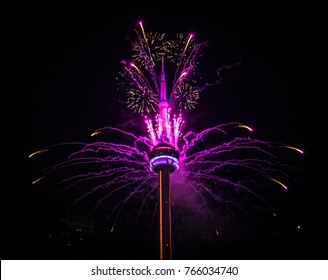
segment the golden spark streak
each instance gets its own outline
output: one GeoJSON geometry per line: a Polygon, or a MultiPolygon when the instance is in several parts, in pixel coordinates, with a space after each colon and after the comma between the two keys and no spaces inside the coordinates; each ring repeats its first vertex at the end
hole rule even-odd
{"type": "Polygon", "coordinates": [[[276,179],[271,177],[268,177],[269,179],[279,184],[280,185],[286,190],[288,189],[287,186],[286,187],[283,183],[276,179]]]}
{"type": "Polygon", "coordinates": [[[49,151],[47,150],[49,149],[43,149],[39,150],[35,152],[33,152],[33,153],[29,155],[29,159],[30,158],[35,155],[38,154],[45,152],[49,151]]]}

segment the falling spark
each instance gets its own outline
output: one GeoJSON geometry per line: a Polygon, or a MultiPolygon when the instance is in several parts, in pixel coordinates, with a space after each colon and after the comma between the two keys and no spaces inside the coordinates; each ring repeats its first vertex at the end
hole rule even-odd
{"type": "Polygon", "coordinates": [[[298,148],[292,146],[286,145],[283,147],[294,150],[302,154],[304,154],[304,151],[298,148]]]}
{"type": "Polygon", "coordinates": [[[142,24],[142,21],[139,21],[139,24],[142,30],[144,40],[147,42],[147,38],[142,24]]]}
{"type": "Polygon", "coordinates": [[[37,179],[32,182],[33,185],[37,183],[46,177],[44,176],[41,177],[37,179]]]}
{"type": "Polygon", "coordinates": [[[244,128],[252,132],[253,130],[254,129],[246,125],[242,124],[241,125],[237,125],[237,127],[242,128],[244,128]]]}
{"type": "Polygon", "coordinates": [[[286,190],[289,188],[283,184],[283,183],[276,179],[271,177],[268,177],[269,179],[279,184],[280,185],[286,190]]]}
{"type": "Polygon", "coordinates": [[[48,149],[42,149],[37,151],[36,151],[29,155],[29,158],[31,158],[31,157],[36,155],[39,154],[43,153],[48,151],[48,149]]]}
{"type": "Polygon", "coordinates": [[[185,55],[186,50],[188,47],[190,41],[193,36],[193,34],[190,34],[190,35],[187,42],[182,54],[182,56],[185,55]]]}
{"type": "Polygon", "coordinates": [[[92,133],[91,136],[92,137],[97,135],[102,133],[100,131],[96,131],[92,133]]]}

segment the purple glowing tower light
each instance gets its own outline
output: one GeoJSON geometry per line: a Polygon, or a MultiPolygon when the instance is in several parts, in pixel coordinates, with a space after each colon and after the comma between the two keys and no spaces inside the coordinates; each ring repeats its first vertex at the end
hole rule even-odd
{"type": "MultiPolygon", "coordinates": [[[[140,25],[143,36],[138,36],[138,40],[135,43],[134,48],[138,53],[141,59],[139,61],[144,67],[150,75],[150,80],[147,80],[146,75],[133,62],[131,65],[135,71],[125,68],[126,72],[132,80],[137,89],[135,92],[142,93],[148,92],[148,104],[152,104],[150,108],[146,107],[145,109],[148,113],[157,106],[157,114],[155,118],[155,127],[150,119],[146,115],[145,120],[150,138],[152,140],[153,146],[149,154],[148,153],[151,171],[158,173],[159,225],[159,253],[160,259],[172,259],[172,239],[171,216],[170,173],[179,169],[179,153],[178,141],[182,134],[181,130],[183,123],[181,113],[177,118],[174,114],[171,121],[171,107],[167,99],[165,74],[164,67],[164,53],[170,54],[169,48],[173,46],[173,43],[162,43],[161,47],[157,46],[161,51],[161,66],[160,81],[158,85],[155,67],[155,60],[157,56],[153,56],[149,42],[154,42],[154,40],[149,40],[140,21],[140,25]],[[159,100],[153,98],[157,94],[159,100]]],[[[196,63],[196,55],[199,50],[201,45],[196,46],[186,57],[187,49],[193,35],[190,35],[184,46],[177,63],[177,67],[172,85],[170,100],[173,106],[181,95],[183,88],[187,89],[184,94],[191,94],[192,88],[185,78],[190,73],[192,73],[196,63]]],[[[194,90],[194,103],[198,98],[199,90],[194,90]]],[[[184,104],[192,104],[193,99],[189,97],[189,101],[184,104]]],[[[130,96],[128,107],[132,104],[130,96]]],[[[158,37],[163,40],[163,35],[158,37]]]]}
{"type": "MultiPolygon", "coordinates": [[[[174,145],[177,146],[176,140],[178,136],[174,134],[174,128],[172,132],[171,122],[169,118],[170,115],[168,103],[166,99],[166,85],[164,69],[164,57],[162,57],[162,69],[160,79],[160,101],[158,105],[159,116],[157,120],[158,127],[160,128],[157,132],[157,137],[156,137],[158,144],[153,148],[149,154],[150,165],[152,171],[158,173],[158,179],[159,219],[159,257],[161,260],[166,259],[172,259],[172,234],[171,211],[170,184],[170,173],[171,173],[179,169],[179,152],[175,149],[174,145]]],[[[152,124],[147,120],[146,119],[148,128],[152,124]]]]}
{"type": "Polygon", "coordinates": [[[162,58],[162,64],[160,80],[160,97],[158,105],[158,113],[155,118],[156,127],[154,127],[152,120],[145,116],[145,120],[150,139],[151,139],[154,146],[160,143],[165,142],[170,144],[173,148],[178,149],[178,141],[182,134],[181,131],[184,122],[180,113],[178,116],[174,115],[171,121],[171,109],[167,100],[166,95],[166,85],[164,69],[164,55],[162,58]]]}
{"type": "MultiPolygon", "coordinates": [[[[272,160],[276,158],[273,149],[282,147],[302,151],[288,145],[251,139],[248,135],[244,137],[235,137],[220,144],[216,144],[208,148],[196,148],[209,137],[215,137],[219,134],[222,139],[237,129],[252,132],[252,128],[241,123],[235,122],[215,126],[198,133],[192,131],[182,132],[185,125],[181,112],[194,109],[203,90],[220,82],[219,72],[235,65],[225,65],[216,70],[218,77],[216,81],[199,86],[196,73],[197,63],[201,50],[205,47],[207,43],[195,43],[191,34],[186,38],[180,34],[173,40],[164,41],[164,35],[156,33],[146,34],[140,21],[142,36],[137,31],[137,40],[133,42],[134,58],[140,64],[140,68],[133,63],[131,69],[125,65],[125,73],[129,86],[127,91],[128,97],[127,103],[129,108],[138,113],[145,114],[157,110],[154,122],[146,115],[145,120],[150,138],[153,146],[149,155],[151,170],[159,173],[159,189],[161,205],[159,211],[161,223],[163,219],[163,211],[167,213],[167,224],[171,223],[170,210],[160,209],[170,203],[170,173],[178,170],[178,178],[188,183],[193,191],[221,203],[228,209],[232,208],[241,209],[237,202],[225,201],[222,197],[221,190],[229,188],[229,192],[235,190],[247,194],[260,200],[270,209],[268,201],[258,194],[256,188],[261,188],[262,182],[248,185],[245,180],[235,180],[222,176],[228,169],[243,174],[247,173],[256,175],[278,185],[286,190],[287,186],[275,177],[281,175],[288,178],[288,173],[276,167],[272,160]],[[164,70],[164,58],[173,63],[176,67],[171,84],[171,89],[168,99],[166,95],[166,84],[164,70]],[[160,83],[158,81],[155,69],[156,63],[161,61],[160,83]],[[240,154],[238,159],[229,159],[226,155],[233,155],[238,153],[240,154]],[[209,184],[222,187],[217,189],[208,187],[209,184]],[[171,119],[172,112],[179,112],[178,118],[175,114],[171,119]],[[248,156],[251,150],[254,155],[248,156]],[[166,193],[163,201],[163,193],[166,193]],[[164,174],[163,169],[167,169],[164,174]]],[[[161,257],[169,258],[173,255],[164,251],[171,247],[171,226],[167,225],[165,230],[159,234],[169,236],[166,243],[161,241],[161,257]]],[[[218,235],[218,227],[213,220],[216,235],[218,235]]],[[[270,211],[275,215],[274,210],[270,211]]]]}
{"type": "MultiPolygon", "coordinates": [[[[31,154],[30,157],[67,147],[71,147],[66,160],[55,164],[48,168],[43,176],[32,183],[44,183],[48,177],[62,178],[57,184],[65,193],[71,191],[75,194],[74,205],[79,205],[92,196],[96,197],[96,204],[85,211],[94,216],[102,206],[109,210],[104,223],[112,233],[115,229],[119,218],[131,202],[140,201],[140,207],[136,213],[137,218],[145,211],[147,206],[160,215],[164,226],[171,217],[169,204],[170,194],[164,186],[170,184],[173,190],[188,191],[201,198],[206,213],[210,218],[213,236],[223,239],[229,232],[222,221],[228,217],[235,218],[234,211],[250,218],[255,200],[258,206],[275,217],[279,215],[279,209],[270,200],[271,194],[278,195],[294,182],[290,175],[295,169],[290,165],[283,162],[277,152],[283,151],[302,153],[303,151],[287,144],[253,139],[250,135],[252,128],[240,122],[232,122],[207,128],[199,132],[190,131],[184,132],[186,126],[182,116],[184,112],[195,108],[201,92],[208,88],[221,82],[220,72],[235,65],[223,66],[216,70],[218,77],[213,82],[200,85],[196,71],[199,55],[207,43],[196,43],[192,34],[186,37],[179,33],[173,40],[167,40],[163,34],[150,32],[146,33],[140,21],[141,33],[136,30],[137,38],[132,43],[133,63],[122,61],[123,71],[119,72],[118,84],[127,95],[127,107],[134,112],[142,115],[148,134],[134,133],[123,128],[109,127],[100,128],[91,134],[92,142],[75,142],[52,145],[31,154]],[[167,71],[166,74],[174,73],[171,83],[166,84],[164,69],[164,60],[166,70],[171,62],[175,67],[175,71],[167,71]],[[157,200],[158,191],[162,198],[157,200]]],[[[172,234],[170,226],[162,228],[161,246],[161,258],[172,258],[172,234]]]]}

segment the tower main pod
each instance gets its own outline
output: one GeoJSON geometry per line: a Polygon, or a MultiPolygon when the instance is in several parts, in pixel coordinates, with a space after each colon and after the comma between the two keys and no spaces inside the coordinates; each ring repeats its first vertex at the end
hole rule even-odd
{"type": "Polygon", "coordinates": [[[160,85],[160,101],[158,105],[159,124],[162,128],[161,135],[158,135],[158,143],[149,154],[151,171],[158,173],[158,179],[159,219],[159,257],[161,260],[172,259],[172,232],[171,213],[170,190],[170,174],[179,168],[179,153],[170,142],[170,138],[171,128],[169,127],[169,105],[166,98],[166,84],[164,70],[164,59],[162,56],[162,67],[160,85]]]}

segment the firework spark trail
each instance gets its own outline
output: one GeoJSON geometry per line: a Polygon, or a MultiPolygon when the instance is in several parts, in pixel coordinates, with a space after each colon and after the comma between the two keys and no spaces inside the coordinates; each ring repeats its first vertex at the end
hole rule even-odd
{"type": "MultiPolygon", "coordinates": [[[[67,155],[67,160],[54,165],[45,173],[47,175],[37,179],[34,183],[62,170],[66,170],[72,167],[77,167],[79,171],[77,175],[70,176],[58,181],[56,185],[62,187],[56,190],[54,194],[64,193],[76,186],[77,187],[87,184],[92,188],[74,199],[74,204],[78,203],[99,191],[106,190],[106,194],[101,197],[88,214],[92,216],[98,207],[113,195],[122,191],[129,190],[122,199],[116,206],[112,208],[111,213],[107,218],[108,219],[115,214],[114,220],[115,224],[122,210],[128,201],[137,193],[153,191],[156,177],[152,172],[150,172],[147,154],[136,148],[139,142],[149,148],[149,138],[143,137],[138,137],[131,133],[116,128],[108,127],[97,130],[98,133],[92,135],[104,134],[104,131],[113,131],[133,139],[133,145],[129,145],[107,142],[81,143],[83,142],[69,143],[71,145],[77,145],[80,149],[67,155]],[[96,166],[101,164],[97,171],[93,172],[85,172],[85,170],[89,170],[91,165],[96,166]],[[100,179],[105,182],[100,184],[100,179]]],[[[57,144],[31,154],[30,157],[38,155],[45,152],[55,150],[55,147],[66,146],[67,142],[62,144],[57,144]]]]}
{"type": "MultiPolygon", "coordinates": [[[[157,106],[158,100],[157,94],[154,91],[146,78],[139,68],[133,63],[127,66],[125,60],[121,63],[124,64],[124,69],[125,73],[125,77],[130,77],[134,84],[135,88],[128,91],[128,95],[129,97],[127,103],[127,107],[131,109],[135,112],[142,113],[145,111],[148,113],[151,112],[155,112],[157,106]],[[137,71],[132,71],[133,68],[137,71]],[[147,98],[144,97],[147,96],[147,98]]],[[[155,84],[155,88],[157,88],[157,84],[155,84]]]]}
{"type": "MultiPolygon", "coordinates": [[[[136,181],[131,180],[121,188],[126,187],[130,185],[137,185],[137,187],[132,188],[132,189],[126,197],[118,202],[112,209],[112,213],[109,217],[109,218],[113,215],[115,216],[114,223],[115,224],[121,213],[124,207],[127,203],[135,194],[139,193],[143,193],[150,188],[151,188],[151,192],[154,188],[150,186],[149,182],[149,178],[144,179],[144,176],[136,179],[136,181]],[[138,182],[141,181],[140,183],[138,182]]],[[[109,195],[107,195],[107,196],[100,200],[97,205],[93,208],[92,213],[95,211],[101,202],[109,197],[109,195]]],[[[139,212],[140,212],[144,204],[144,199],[141,203],[141,207],[139,208],[139,212]]],[[[106,222],[108,221],[103,221],[106,222]]]]}
{"type": "MultiPolygon", "coordinates": [[[[90,212],[91,216],[101,204],[103,204],[115,194],[123,190],[129,190],[125,196],[111,209],[111,213],[106,217],[107,221],[113,216],[112,231],[121,212],[129,200],[139,192],[145,192],[145,196],[140,204],[140,208],[137,215],[140,216],[146,200],[153,191],[156,184],[156,176],[149,170],[149,163],[144,152],[139,151],[136,147],[108,142],[96,142],[91,144],[85,142],[83,148],[70,154],[67,161],[54,165],[50,172],[56,172],[63,168],[67,168],[71,166],[79,166],[81,170],[85,170],[87,165],[101,163],[108,163],[112,166],[119,165],[119,167],[106,167],[106,169],[95,172],[83,172],[58,182],[58,185],[66,185],[61,191],[66,191],[74,186],[78,186],[83,183],[90,182],[91,189],[75,199],[75,204],[93,195],[98,191],[106,190],[106,194],[100,198],[90,212]],[[105,183],[97,183],[97,179],[105,179],[105,183]],[[90,152],[94,153],[94,156],[89,156],[90,152]],[[128,168],[127,163],[133,164],[128,168]],[[105,154],[100,157],[101,153],[105,154]],[[111,155],[114,151],[115,155],[111,155]]],[[[207,149],[191,151],[200,142],[207,141],[203,138],[215,130],[227,135],[227,131],[221,129],[228,125],[221,125],[211,129],[207,129],[199,133],[190,132],[186,135],[195,137],[184,145],[185,157],[181,163],[181,175],[189,180],[191,188],[206,201],[203,195],[207,194],[219,204],[224,205],[229,213],[237,209],[251,215],[241,206],[230,200],[225,198],[223,185],[235,188],[241,188],[268,205],[268,201],[256,193],[256,188],[250,189],[248,180],[243,183],[222,177],[218,170],[228,166],[237,166],[247,169],[251,169],[266,176],[268,180],[281,184],[278,180],[274,178],[271,171],[278,172],[288,176],[277,164],[262,158],[233,158],[228,160],[220,159],[219,155],[223,153],[229,154],[236,150],[255,149],[275,158],[273,154],[259,147],[259,143],[269,147],[274,145],[269,142],[240,137],[235,137],[231,141],[222,143],[207,149]]],[[[137,142],[147,143],[148,149],[150,144],[131,133],[127,133],[137,142]]],[[[218,230],[217,222],[213,222],[213,226],[218,230]]],[[[205,206],[209,214],[213,210],[205,206]]],[[[172,188],[176,187],[173,180],[172,188]]],[[[232,127],[237,125],[233,122],[232,127]]],[[[121,132],[117,129],[112,131],[121,132]]],[[[281,145],[277,147],[286,148],[281,145]]]]}
{"type": "MultiPolygon", "coordinates": [[[[177,68],[174,75],[172,92],[171,96],[171,98],[173,93],[174,95],[175,89],[176,89],[178,85],[177,83],[179,82],[180,78],[186,75],[187,75],[188,72],[187,69],[191,70],[192,66],[188,67],[186,67],[188,59],[190,61],[195,61],[187,58],[189,57],[185,57],[187,48],[192,37],[192,35],[190,35],[184,47],[183,52],[181,52],[180,58],[178,61],[177,68]],[[183,66],[181,71],[179,71],[184,59],[185,58],[184,66],[183,66]],[[177,80],[178,73],[181,73],[178,79],[177,80]]],[[[198,47],[194,49],[197,50],[199,50],[200,48],[198,47]]],[[[196,55],[197,53],[197,51],[193,54],[196,55]]]]}
{"type": "MultiPolygon", "coordinates": [[[[225,178],[216,175],[212,175],[211,172],[206,172],[198,171],[200,172],[193,173],[191,176],[192,180],[197,182],[198,181],[210,181],[214,182],[214,185],[222,185],[220,186],[226,185],[230,187],[232,187],[236,189],[242,189],[244,190],[258,199],[268,204],[269,204],[267,200],[266,200],[248,187],[238,182],[234,182],[225,178]]],[[[217,198],[217,196],[214,196],[214,194],[213,187],[211,192],[210,193],[208,187],[206,190],[213,198],[217,198]]],[[[245,209],[242,209],[243,212],[246,213],[245,209]]],[[[226,204],[226,202],[223,203],[226,204]]],[[[217,199],[215,200],[218,201],[217,199]]]]}
{"type": "MultiPolygon", "coordinates": [[[[292,170],[294,167],[281,163],[272,161],[259,156],[258,154],[252,153],[245,158],[230,159],[222,158],[222,154],[225,153],[230,154],[239,150],[243,152],[250,150],[255,150],[261,154],[270,158],[277,159],[277,156],[273,154],[273,150],[278,147],[285,147],[280,144],[282,143],[267,142],[256,139],[236,137],[231,140],[209,148],[194,152],[187,156],[189,150],[199,141],[205,141],[203,138],[214,131],[218,131],[224,134],[228,134],[221,128],[231,125],[236,126],[236,123],[232,123],[228,124],[222,125],[207,129],[197,134],[188,131],[187,136],[193,135],[194,137],[190,142],[186,142],[184,148],[184,168],[189,170],[188,175],[194,181],[211,178],[215,184],[221,183],[225,183],[229,185],[241,187],[260,199],[260,196],[253,191],[249,189],[246,185],[236,184],[232,181],[213,174],[217,174],[219,169],[230,167],[239,167],[244,169],[251,170],[258,174],[260,174],[277,183],[286,190],[288,188],[282,182],[277,179],[272,177],[272,174],[280,174],[285,178],[289,178],[287,170],[292,170]]],[[[302,151],[296,148],[292,149],[301,153],[302,151]]],[[[238,127],[242,127],[242,125],[238,125],[238,127]]]]}
{"type": "MultiPolygon", "coordinates": [[[[196,73],[199,58],[202,51],[207,45],[207,42],[196,43],[192,40],[194,36],[190,34],[187,38],[182,34],[178,34],[176,40],[165,40],[165,34],[153,33],[152,32],[146,33],[141,22],[139,22],[142,31],[142,35],[135,29],[137,39],[132,42],[133,57],[134,62],[130,63],[122,61],[124,67],[123,71],[119,73],[118,84],[128,94],[127,107],[140,114],[156,112],[159,94],[159,85],[158,76],[156,73],[156,62],[160,63],[163,57],[164,57],[176,67],[168,100],[171,107],[176,107],[175,110],[189,110],[194,109],[198,102],[200,93],[209,87],[214,85],[220,82],[221,77],[218,77],[217,81],[200,86],[197,82],[199,78],[196,73]],[[138,67],[135,63],[138,62],[138,67]]],[[[225,69],[228,69],[238,64],[226,65],[221,67],[219,72],[225,69]]]]}
{"type": "Polygon", "coordinates": [[[138,30],[134,30],[137,36],[137,40],[132,43],[132,51],[134,51],[132,58],[141,63],[141,66],[144,66],[151,79],[156,91],[159,92],[159,87],[156,72],[154,68],[155,66],[155,62],[160,60],[163,54],[164,44],[163,45],[165,34],[154,33],[150,32],[147,36],[141,21],[140,20],[139,24],[142,31],[142,37],[139,33],[138,30]]]}
{"type": "MultiPolygon", "coordinates": [[[[195,71],[197,63],[197,60],[201,51],[205,45],[205,43],[201,43],[199,44],[195,44],[195,46],[191,49],[190,53],[186,58],[181,70],[179,71],[185,52],[181,55],[181,59],[179,62],[177,70],[176,70],[173,82],[173,85],[171,93],[169,97],[169,102],[170,104],[174,104],[175,100],[177,99],[181,92],[179,90],[183,84],[183,83],[186,79],[186,77],[190,76],[189,81],[193,78],[191,74],[195,71]],[[179,76],[178,80],[177,76],[179,76]]],[[[199,92],[199,88],[195,90],[195,98],[199,99],[198,98],[199,92]]],[[[187,82],[188,87],[187,88],[192,90],[193,87],[191,82],[187,82]]],[[[187,48],[189,44],[189,40],[188,39],[188,44],[186,44],[185,49],[187,48]]]]}
{"type": "MultiPolygon", "coordinates": [[[[139,34],[137,30],[135,31],[137,35],[138,39],[135,43],[135,48],[139,53],[141,60],[144,64],[145,67],[148,72],[149,73],[157,92],[159,91],[159,90],[156,73],[154,69],[155,63],[153,58],[151,49],[148,43],[149,41],[148,41],[143,28],[142,24],[140,22],[140,25],[142,29],[143,35],[143,40],[142,38],[139,34]]],[[[156,35],[155,35],[154,39],[150,41],[153,42],[156,41],[161,42],[164,36],[165,35],[161,35],[158,39],[156,35]]],[[[159,44],[159,49],[161,49],[161,47],[159,44]]]]}
{"type": "MultiPolygon", "coordinates": [[[[111,199],[120,195],[120,200],[108,206],[109,213],[103,224],[111,223],[111,232],[115,229],[118,219],[128,203],[141,194],[140,207],[136,214],[138,221],[149,200],[156,211],[157,200],[151,196],[157,187],[156,176],[150,169],[148,156],[153,147],[162,141],[161,137],[164,132],[169,142],[180,154],[180,168],[172,180],[172,190],[178,190],[182,179],[184,187],[198,195],[213,224],[215,235],[224,230],[219,225],[208,202],[209,197],[218,205],[222,205],[227,212],[234,218],[236,209],[251,217],[249,212],[238,199],[232,200],[230,192],[238,190],[264,203],[265,208],[274,209],[269,200],[262,196],[262,189],[281,191],[288,189],[285,181],[290,181],[289,172],[293,167],[281,161],[275,152],[279,149],[288,149],[303,154],[302,150],[284,143],[270,142],[251,138],[249,134],[254,129],[240,122],[232,122],[207,128],[199,132],[189,131],[183,132],[185,124],[181,113],[177,116],[175,112],[193,109],[197,104],[200,92],[221,81],[221,72],[239,64],[225,65],[217,69],[218,80],[199,87],[193,77],[200,53],[207,43],[195,43],[191,34],[187,39],[181,34],[174,40],[165,41],[165,34],[153,33],[146,33],[140,21],[141,35],[136,29],[137,39],[132,43],[134,63],[123,62],[123,72],[118,73],[128,97],[127,108],[144,116],[146,136],[142,136],[143,132],[134,133],[113,127],[100,128],[91,134],[92,143],[79,142],[56,144],[32,153],[30,157],[40,156],[45,153],[50,153],[63,146],[75,146],[79,149],[69,153],[66,160],[56,164],[47,170],[43,176],[33,182],[33,184],[44,182],[49,176],[57,176],[57,184],[63,187],[58,191],[62,192],[81,186],[83,190],[88,186],[88,191],[80,192],[75,196],[75,205],[98,193],[97,201],[90,211],[92,216],[100,206],[104,206],[111,199]],[[158,109],[160,88],[155,69],[155,63],[163,59],[163,53],[167,60],[174,63],[177,67],[173,80],[169,100],[170,107],[165,109],[164,119],[158,114],[151,116],[158,109]],[[74,170],[70,176],[60,174],[60,170],[74,170]],[[226,169],[232,169],[236,173],[234,177],[226,175],[226,169]],[[98,137],[108,137],[109,141],[97,141],[98,137]],[[253,180],[248,179],[252,175],[257,175],[253,180]]],[[[152,218],[156,216],[152,211],[152,218]]]]}

